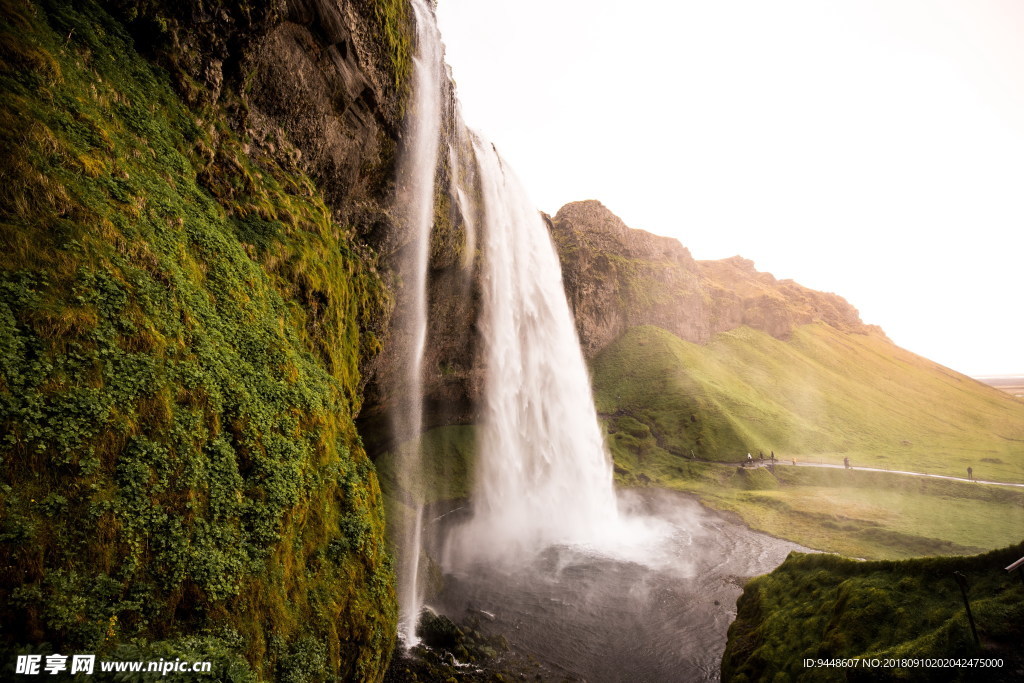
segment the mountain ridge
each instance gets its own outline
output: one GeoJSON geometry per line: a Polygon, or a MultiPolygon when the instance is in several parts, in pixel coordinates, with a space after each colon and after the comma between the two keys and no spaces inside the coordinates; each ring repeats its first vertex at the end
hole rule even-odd
{"type": "Polygon", "coordinates": [[[590,359],[631,326],[653,323],[690,342],[705,344],[715,335],[745,325],[779,338],[787,338],[796,326],[820,321],[844,332],[885,335],[879,327],[862,323],[858,311],[840,295],[812,290],[789,279],[779,280],[769,273],[757,271],[751,260],[738,256],[720,260],[696,260],[678,240],[629,227],[596,199],[565,204],[549,221],[552,235],[559,252],[567,295],[574,312],[583,348],[590,359]]]}

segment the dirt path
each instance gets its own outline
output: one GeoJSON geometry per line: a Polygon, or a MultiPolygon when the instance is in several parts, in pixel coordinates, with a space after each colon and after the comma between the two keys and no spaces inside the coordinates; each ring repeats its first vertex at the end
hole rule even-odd
{"type": "MultiPolygon", "coordinates": [[[[972,480],[968,478],[917,472],[885,469],[869,467],[851,466],[850,470],[881,472],[907,476],[924,477],[972,483],[1024,488],[1024,483],[1016,483],[976,479],[972,480]]],[[[820,463],[804,462],[796,461],[796,467],[816,467],[821,468],[844,469],[843,465],[820,463]]],[[[774,465],[793,467],[792,461],[776,460],[774,465]]],[[[755,461],[752,466],[757,467],[766,467],[771,463],[767,460],[763,462],[755,461]]],[[[705,463],[714,461],[701,461],[705,463]]],[[[741,461],[738,465],[744,465],[741,461]]]]}

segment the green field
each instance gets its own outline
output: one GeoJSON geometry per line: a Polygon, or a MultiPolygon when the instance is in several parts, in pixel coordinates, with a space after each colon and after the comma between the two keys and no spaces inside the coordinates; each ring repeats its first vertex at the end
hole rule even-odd
{"type": "Polygon", "coordinates": [[[735,514],[751,528],[816,549],[864,559],[896,559],[932,555],[964,555],[1002,547],[1020,540],[1024,532],[1024,490],[936,479],[908,477],[888,473],[777,466],[773,475],[765,468],[738,470],[735,466],[683,461],[673,456],[649,456],[640,472],[635,459],[619,451],[615,453],[618,480],[624,485],[646,485],[662,486],[695,493],[708,506],[735,514]]]}
{"type": "Polygon", "coordinates": [[[964,477],[970,465],[978,478],[1024,483],[1024,402],[896,347],[880,336],[841,333],[823,324],[800,327],[787,342],[744,327],[718,336],[705,347],[688,343],[657,327],[635,327],[601,353],[592,365],[595,396],[621,485],[663,485],[696,493],[708,505],[737,514],[751,527],[816,548],[862,558],[899,558],[933,554],[968,554],[1007,545],[1024,537],[1024,490],[877,472],[777,465],[774,476],[764,470],[737,472],[735,465],[752,452],[775,453],[780,460],[839,464],[848,456],[855,465],[964,477]],[[726,461],[733,465],[702,463],[697,460],[726,461]]]}

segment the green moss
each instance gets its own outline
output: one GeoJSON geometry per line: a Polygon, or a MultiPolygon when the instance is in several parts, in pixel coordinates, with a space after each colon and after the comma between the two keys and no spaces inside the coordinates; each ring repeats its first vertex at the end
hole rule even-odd
{"type": "Polygon", "coordinates": [[[792,554],[777,570],[749,582],[737,603],[737,618],[731,626],[722,669],[723,680],[804,680],[817,674],[816,680],[912,680],[935,680],[936,670],[924,667],[879,668],[869,672],[850,668],[815,671],[803,667],[804,658],[950,658],[963,657],[1004,658],[1003,667],[981,673],[973,669],[943,669],[942,680],[1012,680],[1024,664],[1017,646],[1024,631],[1024,590],[1017,575],[1007,575],[1003,568],[1024,554],[1024,543],[970,558],[930,558],[897,562],[857,562],[833,556],[792,554]],[[966,575],[969,595],[982,646],[975,646],[953,571],[966,575]]]}
{"type": "Polygon", "coordinates": [[[378,0],[374,5],[374,15],[378,24],[379,32],[384,36],[394,76],[394,85],[397,92],[401,94],[404,103],[408,91],[412,72],[414,26],[409,4],[406,0],[378,0]]]}
{"type": "Polygon", "coordinates": [[[7,648],[46,641],[59,649],[110,652],[127,645],[146,649],[211,632],[206,646],[223,654],[224,667],[242,656],[259,676],[379,678],[393,646],[396,609],[380,491],[351,419],[359,405],[359,362],[376,352],[380,342],[365,331],[389,304],[369,254],[361,253],[344,227],[335,224],[312,182],[294,166],[244,149],[248,141],[231,131],[221,110],[189,111],[174,94],[166,75],[139,58],[122,27],[92,3],[1,1],[5,24],[0,29],[0,148],[5,176],[0,199],[0,491],[0,546],[10,563],[0,575],[0,638],[7,648]]]}

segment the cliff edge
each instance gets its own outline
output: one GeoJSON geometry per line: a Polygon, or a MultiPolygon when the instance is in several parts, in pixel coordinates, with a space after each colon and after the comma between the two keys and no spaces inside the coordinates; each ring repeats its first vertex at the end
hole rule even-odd
{"type": "Polygon", "coordinates": [[[630,228],[598,201],[590,200],[565,204],[550,221],[552,235],[559,252],[567,295],[576,317],[577,326],[586,356],[592,358],[632,326],[656,325],[685,340],[703,345],[715,335],[745,325],[781,339],[787,338],[796,326],[821,321],[843,332],[866,334],[880,329],[864,324],[855,308],[837,294],[819,292],[756,270],[752,262],[739,256],[717,261],[697,261],[677,240],[630,228]]]}

